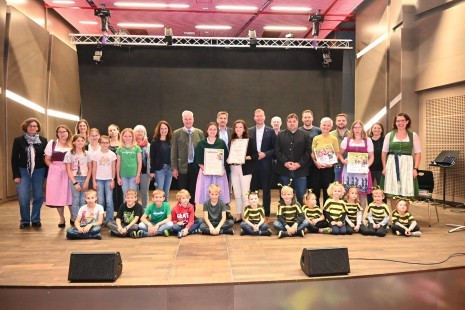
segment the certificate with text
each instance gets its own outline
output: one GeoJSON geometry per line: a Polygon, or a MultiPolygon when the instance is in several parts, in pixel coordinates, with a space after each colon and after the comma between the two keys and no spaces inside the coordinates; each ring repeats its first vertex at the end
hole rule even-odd
{"type": "Polygon", "coordinates": [[[204,153],[204,172],[202,172],[206,175],[222,175],[224,172],[224,150],[222,149],[205,148],[204,153]]]}
{"type": "Polygon", "coordinates": [[[233,164],[244,164],[247,151],[247,147],[248,145],[249,139],[236,139],[231,142],[229,153],[228,163],[233,164]]]}
{"type": "Polygon", "coordinates": [[[350,152],[348,152],[347,161],[348,161],[347,168],[347,172],[350,173],[368,173],[369,169],[368,164],[368,153],[350,152]]]}

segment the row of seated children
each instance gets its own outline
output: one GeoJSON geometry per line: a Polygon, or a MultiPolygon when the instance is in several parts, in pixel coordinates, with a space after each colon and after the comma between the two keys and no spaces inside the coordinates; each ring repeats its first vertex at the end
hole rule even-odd
{"type": "MultiPolygon", "coordinates": [[[[352,186],[345,197],[346,201],[342,199],[345,191],[343,185],[335,182],[328,189],[329,198],[325,203],[323,211],[316,205],[316,197],[310,190],[303,198],[305,204],[302,208],[295,198],[293,189],[287,185],[281,188],[281,199],[278,205],[277,220],[273,225],[278,232],[279,238],[291,236],[304,236],[305,232],[316,233],[351,234],[357,232],[367,235],[385,236],[388,228],[390,210],[383,201],[384,193],[379,188],[373,191],[373,202],[368,207],[363,216],[367,221],[362,223],[362,208],[358,201],[358,189],[352,186]]],[[[219,199],[221,188],[213,183],[209,188],[209,195],[210,199],[206,201],[203,207],[205,222],[195,217],[194,207],[189,203],[190,195],[186,190],[179,191],[176,196],[178,202],[172,211],[166,201],[162,190],[154,190],[152,198],[152,202],[144,212],[142,207],[137,201],[137,192],[129,189],[125,196],[126,201],[119,209],[115,222],[107,223],[111,235],[120,237],[129,236],[136,238],[161,235],[169,236],[171,230],[180,238],[191,234],[200,233],[208,235],[234,234],[233,228],[234,222],[228,215],[229,211],[227,205],[219,199]]],[[[67,234],[68,239],[101,238],[100,232],[103,219],[103,207],[97,204],[97,193],[93,190],[87,190],[85,197],[87,204],[80,208],[75,226],[68,229],[67,234]]],[[[270,236],[271,232],[265,220],[263,207],[259,205],[258,193],[248,193],[249,205],[245,207],[241,227],[241,235],[255,235],[270,236]]],[[[393,213],[393,234],[409,236],[422,236],[418,226],[412,215],[408,211],[408,201],[404,199],[397,199],[396,204],[396,209],[393,213]]]]}

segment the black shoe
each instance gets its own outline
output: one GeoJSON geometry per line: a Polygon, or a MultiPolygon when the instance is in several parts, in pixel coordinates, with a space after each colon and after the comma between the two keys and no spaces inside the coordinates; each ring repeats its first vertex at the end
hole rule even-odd
{"type": "Polygon", "coordinates": [[[58,226],[60,228],[64,228],[66,225],[65,221],[64,223],[59,223],[58,226]]]}
{"type": "Polygon", "coordinates": [[[73,226],[74,226],[75,222],[74,220],[70,220],[70,225],[73,226]]]}
{"type": "Polygon", "coordinates": [[[240,235],[242,236],[246,235],[246,233],[242,228],[240,231],[240,235]]]}
{"type": "Polygon", "coordinates": [[[287,232],[288,231],[279,231],[278,236],[280,238],[288,237],[289,236],[287,232]]]}
{"type": "Polygon", "coordinates": [[[271,236],[271,231],[269,230],[265,230],[260,232],[262,233],[259,235],[264,236],[271,236]]]}
{"type": "Polygon", "coordinates": [[[227,229],[223,231],[223,234],[234,235],[234,230],[232,229],[227,229]]]}
{"type": "Polygon", "coordinates": [[[41,222],[33,222],[32,225],[32,227],[39,228],[41,227],[41,222]]]}
{"type": "Polygon", "coordinates": [[[234,223],[240,223],[244,220],[241,219],[234,219],[234,223]]]}
{"type": "Polygon", "coordinates": [[[19,228],[22,229],[29,228],[30,226],[30,224],[20,224],[19,228]]]}

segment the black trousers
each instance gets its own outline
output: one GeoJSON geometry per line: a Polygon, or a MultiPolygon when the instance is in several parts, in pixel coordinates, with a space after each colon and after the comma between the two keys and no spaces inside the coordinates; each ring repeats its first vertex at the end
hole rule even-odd
{"type": "Polygon", "coordinates": [[[261,188],[263,191],[263,197],[262,197],[265,214],[266,218],[270,216],[271,192],[271,187],[272,175],[273,173],[271,167],[268,167],[271,169],[262,169],[262,165],[257,165],[256,169],[252,176],[251,187],[251,191],[255,191],[261,188]]]}
{"type": "Polygon", "coordinates": [[[318,205],[323,206],[326,201],[329,197],[327,190],[329,186],[334,180],[334,167],[319,169],[312,169],[312,174],[310,175],[311,183],[311,187],[313,191],[316,196],[318,205]],[[320,202],[320,193],[323,189],[323,203],[320,202]]]}

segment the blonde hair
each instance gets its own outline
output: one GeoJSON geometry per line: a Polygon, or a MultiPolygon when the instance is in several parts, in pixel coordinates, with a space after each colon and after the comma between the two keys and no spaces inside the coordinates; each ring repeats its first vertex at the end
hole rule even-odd
{"type": "Polygon", "coordinates": [[[165,197],[165,192],[163,190],[157,189],[152,192],[152,196],[161,195],[164,197],[165,197]]]}
{"type": "Polygon", "coordinates": [[[133,189],[129,189],[125,194],[125,196],[129,194],[130,196],[131,194],[134,195],[137,199],[138,195],[137,191],[133,189]]]}
{"type": "Polygon", "coordinates": [[[304,193],[303,200],[304,202],[309,201],[312,196],[315,196],[313,197],[317,198],[315,193],[308,191],[305,195],[304,193]]]}
{"type": "Polygon", "coordinates": [[[404,201],[406,204],[407,210],[405,211],[408,211],[410,206],[410,201],[408,199],[402,198],[400,198],[396,200],[396,204],[395,206],[397,211],[397,207],[399,203],[399,202],[404,201]]]}
{"type": "Polygon", "coordinates": [[[382,195],[384,199],[384,191],[380,188],[376,188],[372,190],[372,195],[376,192],[380,192],[382,195]]]}
{"type": "Polygon", "coordinates": [[[367,134],[364,128],[364,124],[361,120],[357,120],[353,122],[351,126],[349,136],[351,139],[355,139],[355,134],[353,128],[354,130],[355,125],[360,125],[362,129],[361,132],[361,137],[362,139],[366,139],[367,138],[367,134]]]}
{"type": "Polygon", "coordinates": [[[85,195],[92,194],[93,194],[97,195],[97,191],[96,191],[93,189],[88,189],[85,191],[85,195]]]}
{"type": "Polygon", "coordinates": [[[186,197],[190,199],[191,197],[190,193],[187,190],[183,189],[179,191],[176,194],[176,199],[178,202],[182,199],[180,198],[186,197]]]}
{"type": "Polygon", "coordinates": [[[209,193],[216,192],[218,192],[218,194],[221,193],[221,187],[220,187],[216,184],[211,184],[209,187],[209,193]]]}
{"type": "Polygon", "coordinates": [[[334,182],[330,184],[327,190],[328,195],[332,198],[334,190],[334,189],[338,187],[341,188],[342,192],[342,197],[346,192],[344,187],[341,183],[335,182],[334,182]]]}
{"type": "Polygon", "coordinates": [[[132,146],[136,145],[135,136],[133,129],[129,128],[126,128],[122,130],[120,137],[120,147],[123,148],[125,147],[125,143],[124,142],[123,137],[126,132],[130,132],[130,133],[132,137],[132,146]]]}
{"type": "Polygon", "coordinates": [[[286,192],[284,193],[289,193],[294,194],[294,189],[292,187],[288,186],[283,186],[281,189],[281,193],[286,192]]]}
{"type": "Polygon", "coordinates": [[[344,199],[347,203],[349,198],[348,195],[349,197],[349,193],[351,189],[355,189],[357,192],[357,197],[354,202],[356,203],[360,203],[358,197],[358,188],[354,186],[351,186],[346,192],[345,197],[344,195],[344,199]]]}

